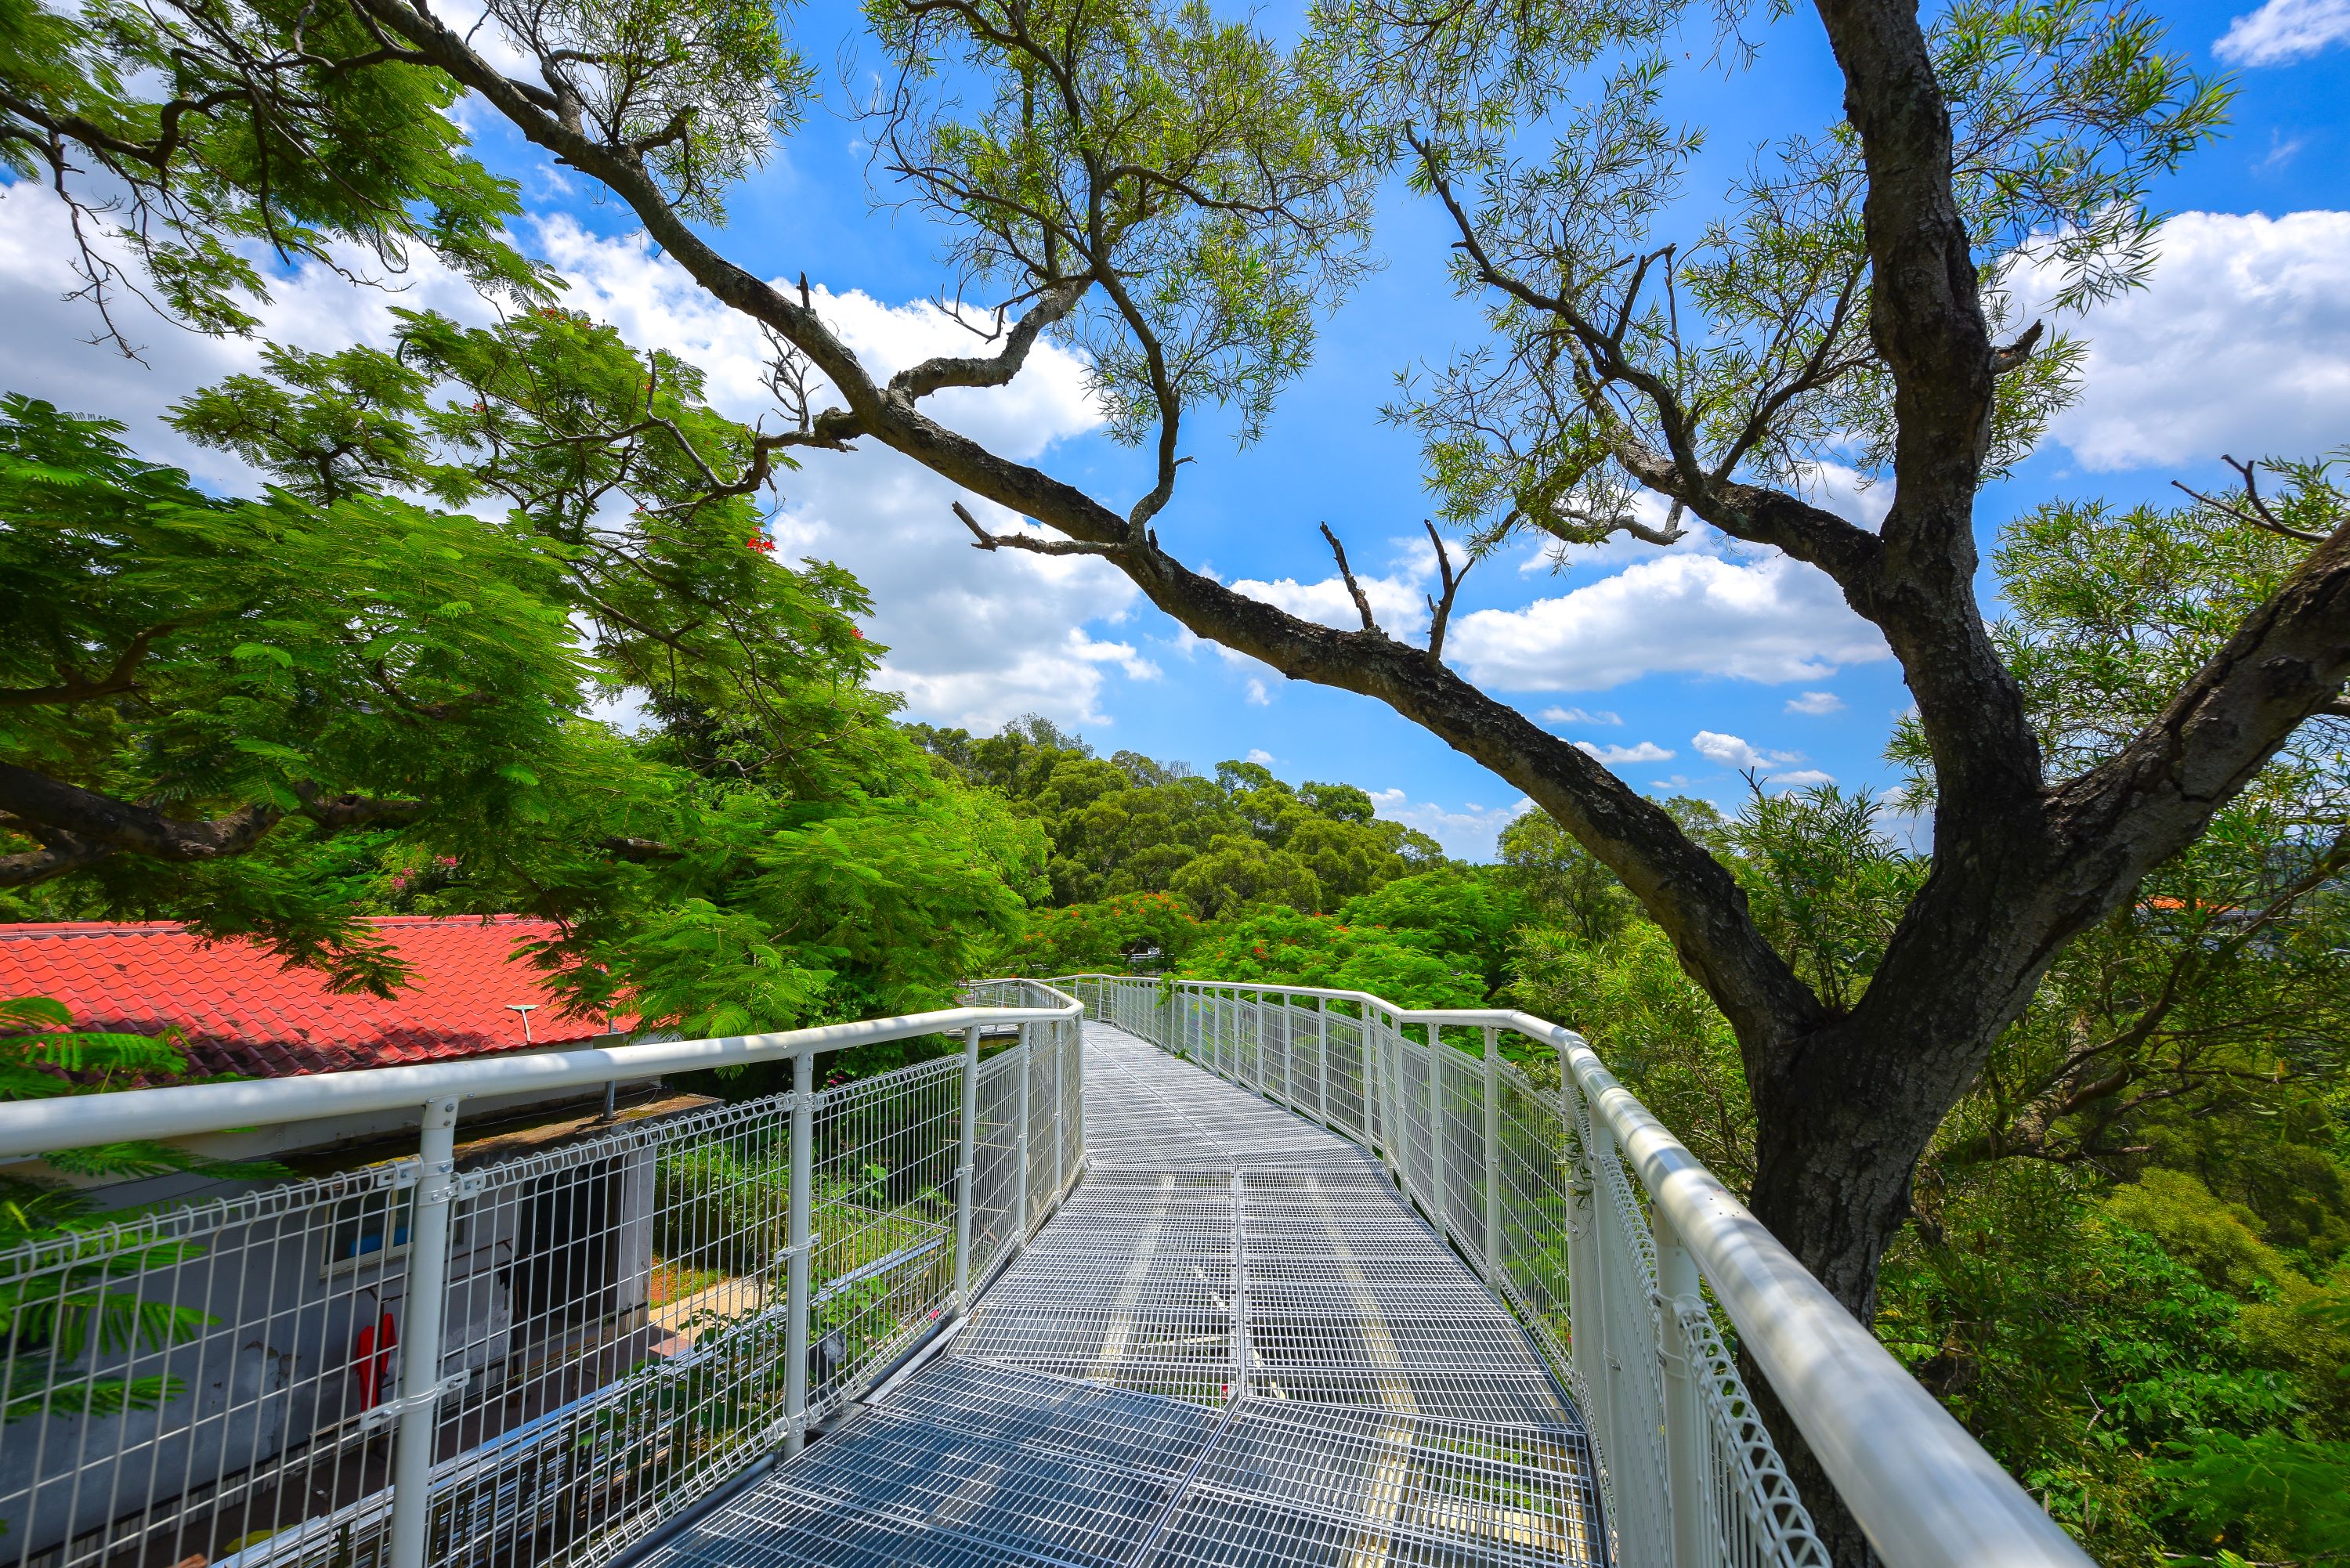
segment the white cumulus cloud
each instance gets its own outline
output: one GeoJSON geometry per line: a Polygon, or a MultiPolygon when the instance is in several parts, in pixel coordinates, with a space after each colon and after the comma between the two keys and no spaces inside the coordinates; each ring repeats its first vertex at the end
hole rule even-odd
{"type": "Polygon", "coordinates": [[[1877,631],[1855,615],[1825,575],[1770,550],[1716,556],[1677,550],[1643,558],[1614,575],[1516,609],[1482,609],[1456,621],[1447,656],[1481,685],[1515,691],[1603,691],[1650,673],[1730,676],[1770,683],[1819,680],[1843,666],[1890,656],[1877,631]]]}
{"type": "Polygon", "coordinates": [[[1700,754],[1721,765],[1741,770],[1764,769],[1804,761],[1800,753],[1762,750],[1737,735],[1700,730],[1691,739],[1691,745],[1700,754]]]}
{"type": "Polygon", "coordinates": [[[1832,691],[1804,691],[1785,704],[1785,712],[1814,716],[1822,716],[1840,711],[1846,706],[1842,699],[1832,691]]]}
{"type": "Polygon", "coordinates": [[[1624,722],[1618,713],[1604,710],[1589,710],[1580,707],[1552,706],[1542,711],[1538,717],[1544,722],[1555,725],[1586,724],[1619,727],[1624,722]]]}
{"type": "Polygon", "coordinates": [[[1575,746],[1596,760],[1608,766],[1661,762],[1672,759],[1678,753],[1653,742],[1644,740],[1634,744],[1601,746],[1590,742],[1575,742],[1575,746]]]}
{"type": "Polygon", "coordinates": [[[2256,67],[2282,64],[2321,52],[2330,46],[2350,40],[2350,0],[2269,0],[2257,10],[2233,18],[2228,30],[2212,47],[2217,58],[2230,64],[2256,67]]]}
{"type": "MultiPolygon", "coordinates": [[[[2085,322],[2065,322],[2088,340],[2083,396],[2053,421],[2051,435],[2095,472],[2209,462],[2228,452],[2244,460],[2268,454],[2314,456],[2344,440],[2343,410],[2350,405],[2350,212],[2316,210],[2284,214],[2186,213],[2170,219],[2160,234],[2160,258],[2147,286],[2093,308],[2085,322]]],[[[2038,274],[2018,278],[2019,296],[2033,315],[2054,281],[2038,274]]]]}
{"type": "Polygon", "coordinates": [[[1368,792],[1378,815],[1430,835],[1442,846],[1447,855],[1457,859],[1489,862],[1495,858],[1498,836],[1509,824],[1536,809],[1531,800],[1522,796],[1507,806],[1489,807],[1472,804],[1451,809],[1429,802],[1413,802],[1401,788],[1368,792]]]}
{"type": "MultiPolygon", "coordinates": [[[[1291,576],[1274,580],[1240,578],[1229,585],[1236,591],[1272,605],[1299,618],[1349,630],[1360,628],[1361,617],[1342,578],[1335,576],[1306,583],[1291,576]]],[[[1385,576],[1356,573],[1379,626],[1391,636],[1407,639],[1416,637],[1427,617],[1419,573],[1406,567],[1385,576]]]]}

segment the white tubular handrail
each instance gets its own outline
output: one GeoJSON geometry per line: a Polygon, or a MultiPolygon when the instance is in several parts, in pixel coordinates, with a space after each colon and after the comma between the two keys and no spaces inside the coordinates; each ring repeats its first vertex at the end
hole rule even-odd
{"type": "Polygon", "coordinates": [[[973,1026],[1074,1019],[1082,1010],[1074,1002],[1065,1007],[968,1007],[777,1033],[568,1051],[523,1052],[448,1062],[217,1084],[180,1085],[0,1105],[0,1161],[30,1158],[49,1151],[120,1141],[165,1139],[230,1129],[416,1107],[444,1097],[537,1093],[756,1062],[786,1060],[882,1042],[962,1031],[973,1026]]]}
{"type": "MultiPolygon", "coordinates": [[[[2090,1568],[2086,1553],[1698,1158],[1605,1067],[1581,1034],[1515,1010],[1409,1010],[1363,992],[1255,982],[1186,981],[1080,974],[1053,981],[1073,991],[1083,981],[1153,990],[1157,1002],[1126,1008],[1141,1023],[1188,988],[1212,996],[1235,987],[1274,997],[1347,1003],[1361,1009],[1366,1032],[1375,1016],[1392,1031],[1420,1024],[1435,1050],[1442,1027],[1505,1030],[1555,1048],[1573,1087],[1648,1197],[1654,1229],[1685,1249],[1839,1494],[1883,1560],[1898,1568],[2090,1568]]],[[[1401,1181],[1411,1187],[1409,1152],[1385,1148],[1401,1181]]],[[[1577,1125],[1569,1096],[1563,1095],[1558,1111],[1566,1128],[1577,1125]]],[[[1160,1043],[1179,1051],[1192,1048],[1179,1039],[1160,1043]]]]}
{"type": "Polygon", "coordinates": [[[789,1457],[873,1379],[950,1324],[1053,1212],[1083,1167],[1081,1003],[1040,981],[973,981],[955,1009],[777,1033],[495,1056],[286,1078],[132,1090],[0,1106],[0,1158],[400,1110],[416,1116],[416,1153],[246,1193],[161,1206],[108,1225],[38,1235],[0,1251],[0,1290],[130,1329],[0,1340],[11,1437],[0,1469],[0,1530],[8,1563],[87,1568],[123,1554],[261,1568],[413,1568],[506,1553],[544,1530],[564,1532],[566,1562],[592,1568],[777,1449],[789,1457]],[[670,1102],[639,1120],[603,1119],[533,1147],[460,1156],[456,1125],[468,1097],[515,1098],[743,1064],[791,1061],[792,1090],[738,1102],[670,1102]],[[818,1054],[920,1036],[942,1037],[936,1055],[818,1089],[818,1054]],[[983,1034],[1010,1024],[1019,1039],[983,1063],[983,1034]]]}
{"type": "Polygon", "coordinates": [[[1555,1045],[1571,1065],[1587,1103],[1604,1118],[1646,1191],[1692,1254],[1752,1355],[1878,1553],[1897,1568],[2088,1568],[2088,1555],[1700,1160],[1605,1066],[1580,1034],[1523,1012],[1412,1012],[1406,1021],[1442,1024],[1493,1024],[1555,1045]]]}

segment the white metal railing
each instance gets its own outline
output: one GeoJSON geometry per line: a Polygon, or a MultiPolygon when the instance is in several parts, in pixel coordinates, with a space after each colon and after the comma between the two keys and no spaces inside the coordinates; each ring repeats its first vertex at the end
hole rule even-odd
{"type": "Polygon", "coordinates": [[[418,1155],[225,1199],[167,1208],[0,1252],[0,1561],[26,1568],[176,1564],[201,1553],[216,1568],[599,1565],[807,1432],[955,1317],[1067,1193],[1086,1162],[1077,1004],[1375,1150],[1401,1187],[1513,1305],[1583,1407],[1600,1460],[1615,1559],[1629,1568],[1805,1568],[1826,1561],[1717,1327],[1720,1309],[1882,1554],[1896,1568],[1989,1563],[2083,1567],[2074,1544],[1567,1030],[1520,1012],[1405,1010],[1359,992],[1087,976],[976,983],[963,1009],[781,1034],[639,1045],[0,1106],[0,1156],[421,1106],[418,1155]],[[612,1123],[542,1149],[459,1156],[460,1103],[788,1059],[790,1093],[612,1123]],[[858,1044],[961,1033],[962,1051],[872,1078],[818,1088],[818,1058],[858,1044]],[[1503,1055],[1513,1038],[1557,1055],[1563,1087],[1539,1085],[1503,1055]]]}
{"type": "Polygon", "coordinates": [[[603,1563],[820,1422],[953,1318],[1077,1180],[1085,1158],[1078,1004],[1037,981],[981,982],[962,1009],[768,1035],[546,1053],[269,1081],[172,1087],[0,1106],[0,1160],[118,1140],[172,1137],[397,1108],[422,1110],[418,1154],[360,1169],[75,1230],[0,1251],[0,1561],[21,1568],[164,1567],[197,1557],[218,1568],[405,1568],[603,1563]],[[456,1137],[461,1104],[751,1063],[791,1061],[789,1093],[613,1121],[543,1148],[461,1158],[456,1137]],[[848,1047],[941,1033],[962,1036],[961,1052],[873,1077],[819,1088],[818,1058],[848,1047]]]}
{"type": "Polygon", "coordinates": [[[1599,1459],[1616,1561],[1631,1568],[1811,1568],[1827,1561],[1715,1322],[1718,1304],[1879,1553],[1894,1568],[2086,1568],[2088,1557],[1569,1030],[1516,1011],[1407,1010],[1366,993],[1276,985],[1080,975],[1053,981],[1104,1019],[1317,1121],[1379,1155],[1399,1186],[1515,1308],[1582,1406],[1599,1459]],[[1503,1054],[1513,1035],[1557,1056],[1562,1087],[1541,1089],[1503,1054]]]}

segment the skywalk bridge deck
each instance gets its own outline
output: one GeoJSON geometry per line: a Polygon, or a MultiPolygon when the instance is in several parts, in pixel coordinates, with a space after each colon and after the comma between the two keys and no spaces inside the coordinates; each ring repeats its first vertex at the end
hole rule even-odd
{"type": "Polygon", "coordinates": [[[946,1354],[758,1485],[652,1552],[645,1568],[1048,1563],[1080,1568],[1150,1564],[1584,1564],[1602,1560],[1591,1450],[1576,1414],[1512,1314],[1399,1196],[1385,1172],[1336,1136],[1112,1027],[1084,1028],[1084,1109],[1091,1170],[978,1303],[971,1324],[946,1354]]]}

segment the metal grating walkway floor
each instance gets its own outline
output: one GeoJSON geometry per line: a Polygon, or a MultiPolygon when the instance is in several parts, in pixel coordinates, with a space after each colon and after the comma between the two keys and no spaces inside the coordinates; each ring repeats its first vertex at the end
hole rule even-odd
{"type": "Polygon", "coordinates": [[[1087,1178],[989,1290],[951,1352],[789,1464],[653,1552],[644,1568],[1031,1564],[1088,1568],[1163,1565],[1595,1564],[1602,1556],[1591,1456],[1577,1418],[1509,1313],[1413,1211],[1370,1158],[1335,1136],[1113,1028],[1085,1024],[1087,1178]]]}

